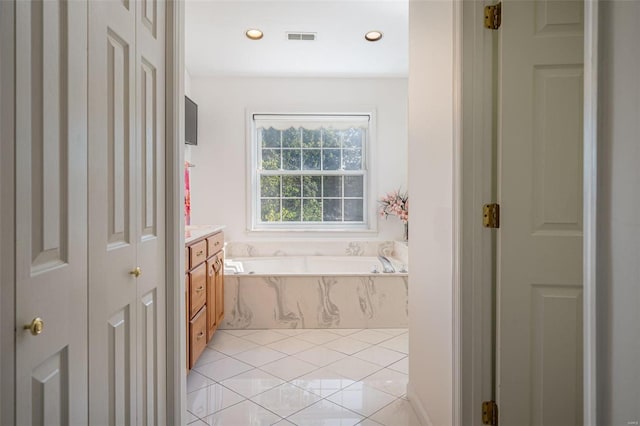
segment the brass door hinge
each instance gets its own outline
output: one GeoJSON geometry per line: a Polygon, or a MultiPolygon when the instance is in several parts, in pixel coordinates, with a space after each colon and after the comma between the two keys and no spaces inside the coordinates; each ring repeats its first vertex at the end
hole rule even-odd
{"type": "Polygon", "coordinates": [[[489,425],[496,426],[498,423],[498,409],[497,405],[495,401],[484,401],[482,404],[482,419],[483,425],[489,425]]]}
{"type": "Polygon", "coordinates": [[[483,226],[487,228],[500,228],[500,206],[496,203],[491,204],[487,204],[483,206],[483,226]]]}
{"type": "Polygon", "coordinates": [[[501,3],[494,4],[496,5],[485,6],[484,11],[485,16],[484,19],[484,24],[485,28],[495,30],[499,29],[501,24],[501,3]]]}

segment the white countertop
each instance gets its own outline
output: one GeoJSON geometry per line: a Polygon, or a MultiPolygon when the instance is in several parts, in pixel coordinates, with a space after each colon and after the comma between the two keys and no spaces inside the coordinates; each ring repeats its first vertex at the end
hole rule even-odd
{"type": "Polygon", "coordinates": [[[218,232],[226,227],[223,225],[192,225],[185,227],[185,244],[189,244],[207,235],[218,232]]]}

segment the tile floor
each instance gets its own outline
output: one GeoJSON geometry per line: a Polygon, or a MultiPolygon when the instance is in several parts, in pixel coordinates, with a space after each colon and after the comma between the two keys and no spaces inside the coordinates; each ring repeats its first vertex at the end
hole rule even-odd
{"type": "Polygon", "coordinates": [[[296,329],[275,329],[271,330],[218,330],[187,379],[187,393],[188,424],[225,426],[284,425],[308,425],[419,426],[419,422],[406,398],[406,386],[408,378],[408,335],[406,329],[328,329],[324,330],[296,329]]]}

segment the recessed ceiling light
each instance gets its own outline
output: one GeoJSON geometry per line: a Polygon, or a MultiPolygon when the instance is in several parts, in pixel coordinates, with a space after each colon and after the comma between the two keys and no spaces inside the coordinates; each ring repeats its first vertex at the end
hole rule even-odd
{"type": "Polygon", "coordinates": [[[258,29],[248,29],[245,33],[246,37],[252,40],[258,40],[264,37],[262,36],[264,35],[262,31],[258,29]]]}
{"type": "Polygon", "coordinates": [[[383,36],[382,32],[378,31],[370,31],[365,34],[365,39],[372,42],[379,41],[382,37],[383,36]]]}

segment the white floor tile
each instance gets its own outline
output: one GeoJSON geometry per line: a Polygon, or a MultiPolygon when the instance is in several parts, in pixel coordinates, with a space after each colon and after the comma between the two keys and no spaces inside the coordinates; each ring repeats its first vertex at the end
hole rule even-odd
{"type": "Polygon", "coordinates": [[[379,423],[374,421],[369,418],[368,418],[359,423],[358,422],[358,426],[386,426],[379,423]]]}
{"type": "Polygon", "coordinates": [[[367,348],[372,345],[367,343],[347,337],[343,337],[336,340],[327,343],[323,345],[324,347],[338,351],[348,355],[351,355],[362,350],[367,348]]]}
{"type": "Polygon", "coordinates": [[[280,385],[286,383],[281,379],[276,377],[266,372],[259,369],[253,369],[232,377],[221,382],[222,385],[232,390],[245,397],[249,398],[280,385]]]}
{"type": "Polygon", "coordinates": [[[197,419],[193,421],[187,424],[190,426],[209,426],[208,424],[201,420],[196,418],[197,419]]]}
{"type": "Polygon", "coordinates": [[[255,396],[251,400],[258,404],[283,417],[286,417],[311,405],[321,399],[318,396],[288,383],[287,383],[255,396]]]}
{"type": "Polygon", "coordinates": [[[363,329],[326,329],[326,331],[343,336],[347,336],[353,334],[362,330],[363,329]]]}
{"type": "Polygon", "coordinates": [[[237,354],[233,356],[235,358],[246,363],[256,367],[272,362],[287,356],[287,355],[281,352],[262,346],[257,347],[237,354]]]}
{"type": "Polygon", "coordinates": [[[409,360],[408,356],[399,361],[390,365],[388,368],[406,374],[408,374],[408,370],[409,360]]]}
{"type": "Polygon", "coordinates": [[[357,381],[378,371],[383,367],[354,357],[347,357],[343,359],[328,365],[326,368],[352,380],[357,381]]]}
{"type": "Polygon", "coordinates": [[[191,370],[187,376],[186,381],[186,388],[187,394],[194,391],[208,386],[215,383],[214,381],[207,377],[201,374],[194,370],[191,370]]]}
{"type": "Polygon", "coordinates": [[[406,354],[382,347],[378,346],[373,346],[354,354],[353,356],[379,365],[385,367],[396,362],[400,360],[406,356],[406,354]]]}
{"type": "Polygon", "coordinates": [[[362,341],[368,343],[373,344],[377,344],[390,339],[391,335],[376,330],[366,329],[353,334],[349,335],[350,338],[362,341]]]}
{"type": "Polygon", "coordinates": [[[339,360],[345,357],[346,355],[340,352],[329,349],[324,347],[318,346],[296,354],[295,357],[304,361],[311,363],[320,367],[322,367],[339,360]]]}
{"type": "Polygon", "coordinates": [[[217,382],[219,382],[241,373],[252,369],[253,367],[247,364],[232,358],[226,358],[221,360],[206,364],[195,369],[199,373],[217,382]]]}
{"type": "Polygon", "coordinates": [[[409,350],[408,338],[408,334],[403,334],[386,341],[382,342],[379,346],[400,352],[408,354],[409,350]]]}
{"type": "Polygon", "coordinates": [[[232,355],[257,347],[257,345],[253,343],[243,339],[227,334],[215,333],[213,339],[208,345],[208,347],[228,355],[232,355]]]}
{"type": "Polygon", "coordinates": [[[274,424],[273,426],[297,426],[285,419],[282,420],[274,424]]]}
{"type": "Polygon", "coordinates": [[[286,357],[260,367],[263,370],[271,374],[284,380],[289,381],[306,374],[319,368],[317,366],[293,357],[286,357]]]}
{"type": "Polygon", "coordinates": [[[256,426],[269,426],[279,421],[281,417],[258,405],[247,400],[220,411],[204,419],[209,425],[224,426],[228,425],[256,426]]]}
{"type": "Polygon", "coordinates": [[[395,336],[408,333],[408,329],[404,328],[397,329],[391,328],[385,328],[381,329],[375,329],[375,331],[377,331],[395,336]]]}
{"type": "Polygon", "coordinates": [[[286,329],[273,329],[273,330],[278,332],[279,333],[284,334],[288,336],[296,336],[303,333],[310,331],[310,329],[294,328],[292,329],[288,328],[286,329]]]}
{"type": "MultiPolygon", "coordinates": [[[[365,416],[369,416],[395,400],[395,397],[386,393],[365,385],[361,382],[356,382],[348,387],[326,398],[335,403],[365,416]]],[[[395,426],[394,422],[390,424],[395,426]]]]}
{"type": "Polygon", "coordinates": [[[297,336],[298,338],[314,344],[319,345],[335,340],[339,339],[340,335],[326,331],[322,330],[312,330],[305,333],[301,334],[297,336]]]}
{"type": "Polygon", "coordinates": [[[187,394],[187,410],[201,419],[225,408],[238,403],[246,398],[218,384],[214,384],[187,394]]]}
{"type": "Polygon", "coordinates": [[[361,380],[366,385],[385,392],[397,397],[400,397],[406,394],[406,389],[408,381],[408,375],[386,368],[385,368],[361,380]]]}
{"type": "Polygon", "coordinates": [[[419,420],[408,401],[403,399],[398,399],[371,416],[372,420],[373,420],[384,425],[405,426],[420,426],[419,420]]]}
{"type": "Polygon", "coordinates": [[[199,419],[199,418],[192,413],[188,411],[187,410],[186,423],[189,424],[200,420],[199,419]]]}
{"type": "Polygon", "coordinates": [[[322,400],[296,413],[287,419],[298,425],[311,426],[353,426],[360,422],[364,417],[343,407],[326,400],[322,400]]]}
{"type": "Polygon", "coordinates": [[[311,348],[315,346],[314,344],[294,337],[291,337],[272,343],[266,346],[272,349],[291,355],[298,353],[311,348]]]}
{"type": "Polygon", "coordinates": [[[321,368],[298,378],[292,381],[291,383],[324,398],[354,383],[354,380],[349,379],[337,373],[325,368],[321,368]]]}
{"type": "Polygon", "coordinates": [[[287,335],[270,330],[260,330],[256,332],[243,337],[245,339],[257,344],[261,345],[265,345],[279,341],[287,338],[287,335]]]}
{"type": "Polygon", "coordinates": [[[196,362],[195,367],[198,367],[211,362],[226,358],[228,356],[218,351],[209,348],[205,348],[203,352],[196,362]]]}
{"type": "Polygon", "coordinates": [[[237,337],[242,337],[256,332],[260,330],[252,329],[246,329],[228,330],[224,329],[226,330],[218,330],[220,331],[231,335],[237,337]]]}

